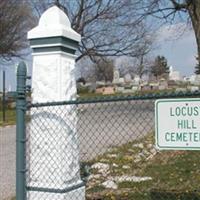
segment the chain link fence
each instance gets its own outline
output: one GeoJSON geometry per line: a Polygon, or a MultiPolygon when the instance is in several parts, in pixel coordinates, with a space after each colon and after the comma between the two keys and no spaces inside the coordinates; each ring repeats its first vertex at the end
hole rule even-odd
{"type": "MultiPolygon", "coordinates": [[[[87,200],[115,199],[158,200],[196,200],[200,199],[199,178],[200,155],[198,151],[160,151],[155,148],[154,125],[154,103],[157,98],[168,98],[199,97],[200,93],[182,93],[174,94],[148,95],[133,97],[116,97],[100,99],[80,100],[68,102],[56,102],[41,104],[32,104],[28,111],[26,120],[27,128],[26,134],[27,138],[26,158],[27,169],[30,169],[26,172],[27,186],[27,194],[28,198],[45,200],[52,199],[52,193],[56,194],[53,199],[73,199],[78,200],[84,192],[83,185],[85,186],[85,195],[87,200]]],[[[11,130],[5,127],[0,134],[0,200],[15,200],[15,127],[11,130]]]]}
{"type": "Polygon", "coordinates": [[[155,148],[154,127],[154,103],[157,98],[198,97],[199,93],[179,93],[181,94],[149,95],[137,97],[119,97],[88,100],[80,100],[68,102],[57,102],[42,104],[32,104],[27,121],[27,167],[29,170],[27,173],[28,197],[32,199],[41,199],[45,200],[52,199],[81,199],[80,196],[84,194],[84,187],[87,200],[99,200],[104,199],[119,200],[123,199],[146,200],[177,200],[200,199],[199,185],[200,181],[200,173],[199,169],[200,161],[200,154],[196,151],[160,151],[155,148]]]}

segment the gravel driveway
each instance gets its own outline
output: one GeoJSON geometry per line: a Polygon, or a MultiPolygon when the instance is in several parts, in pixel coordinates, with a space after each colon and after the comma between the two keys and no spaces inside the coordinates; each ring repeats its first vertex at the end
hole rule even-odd
{"type": "Polygon", "coordinates": [[[16,127],[14,126],[9,126],[11,127],[0,128],[0,200],[10,200],[11,197],[15,196],[15,131],[16,127]]]}

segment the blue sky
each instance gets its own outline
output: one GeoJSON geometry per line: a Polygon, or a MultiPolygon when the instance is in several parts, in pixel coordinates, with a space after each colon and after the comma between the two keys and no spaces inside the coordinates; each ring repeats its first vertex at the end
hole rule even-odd
{"type": "MultiPolygon", "coordinates": [[[[153,55],[162,55],[166,57],[170,66],[172,65],[174,69],[180,71],[183,76],[188,76],[194,74],[194,67],[196,63],[195,57],[197,53],[196,49],[196,43],[193,31],[191,30],[183,24],[179,23],[179,24],[168,26],[170,25],[166,25],[162,27],[158,30],[157,37],[156,46],[158,46],[154,52],[153,51],[153,55]]],[[[10,90],[15,90],[16,86],[16,79],[15,70],[17,63],[12,63],[11,66],[7,66],[6,69],[6,88],[7,90],[12,89],[10,90]]],[[[0,91],[2,91],[2,67],[0,67],[0,91]]],[[[30,62],[30,58],[29,57],[26,62],[28,63],[29,67],[28,71],[30,75],[31,71],[30,62]]]]}
{"type": "Polygon", "coordinates": [[[193,30],[189,28],[189,27],[182,23],[177,24],[169,26],[163,26],[158,32],[158,37],[157,35],[159,47],[154,53],[155,54],[164,55],[167,59],[168,60],[168,64],[173,66],[173,68],[179,71],[180,71],[183,76],[188,76],[194,74],[194,68],[196,64],[196,60],[195,58],[197,54],[197,48],[194,34],[193,30]]]}

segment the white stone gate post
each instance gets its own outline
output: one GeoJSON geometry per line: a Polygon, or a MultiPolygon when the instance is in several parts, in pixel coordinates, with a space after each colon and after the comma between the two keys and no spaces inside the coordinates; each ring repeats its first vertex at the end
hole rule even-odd
{"type": "MultiPolygon", "coordinates": [[[[27,182],[28,186],[28,200],[85,200],[85,188],[83,183],[80,178],[79,163],[79,155],[77,142],[76,127],[77,118],[76,113],[76,107],[73,105],[63,105],[61,106],[50,106],[34,108],[31,109],[32,118],[29,127],[30,130],[28,138],[28,178],[27,182]]],[[[39,25],[28,32],[28,38],[33,52],[32,95],[32,99],[33,103],[43,103],[55,101],[67,101],[76,99],[75,65],[75,52],[81,39],[79,34],[72,30],[70,22],[65,13],[56,6],[53,6],[42,15],[39,21],[39,25]]]]}

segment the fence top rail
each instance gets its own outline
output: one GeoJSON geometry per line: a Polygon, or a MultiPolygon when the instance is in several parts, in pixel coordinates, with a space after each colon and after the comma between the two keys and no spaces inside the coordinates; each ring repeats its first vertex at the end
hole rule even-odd
{"type": "Polygon", "coordinates": [[[81,98],[76,100],[66,101],[53,102],[37,103],[30,103],[28,104],[28,108],[29,108],[36,107],[34,108],[41,107],[54,106],[65,105],[69,105],[88,104],[98,103],[115,102],[135,100],[152,100],[164,98],[169,98],[196,97],[200,97],[200,91],[195,91],[197,92],[168,92],[156,94],[149,94],[130,96],[107,96],[103,97],[87,98],[81,98]]]}

